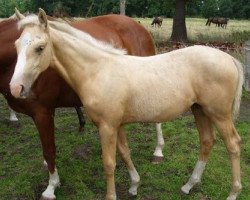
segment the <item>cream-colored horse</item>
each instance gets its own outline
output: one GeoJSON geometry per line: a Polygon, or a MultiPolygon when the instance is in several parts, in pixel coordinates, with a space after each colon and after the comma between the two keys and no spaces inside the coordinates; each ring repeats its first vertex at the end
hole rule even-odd
{"type": "MultiPolygon", "coordinates": [[[[243,79],[242,65],[231,56],[221,51],[209,47],[199,46],[190,47],[164,54],[148,57],[127,56],[120,50],[115,49],[96,40],[87,34],[81,32],[65,24],[57,22],[48,22],[44,11],[40,9],[38,17],[24,17],[17,13],[18,17],[22,19],[18,24],[24,29],[21,36],[16,42],[18,58],[14,74],[10,83],[11,92],[16,97],[26,97],[32,85],[36,79],[49,65],[54,67],[58,72],[72,87],[76,91],[86,108],[86,112],[98,128],[101,140],[103,164],[107,180],[107,190],[106,199],[116,199],[114,172],[116,164],[116,146],[128,168],[132,183],[129,193],[136,195],[140,178],[131,160],[125,132],[122,125],[133,122],[163,122],[180,115],[191,107],[196,121],[200,137],[201,146],[199,159],[189,180],[182,188],[183,192],[188,193],[193,186],[200,181],[204,169],[215,139],[214,126],[219,130],[225,142],[231,162],[232,170],[232,187],[228,200],[235,200],[241,189],[240,170],[240,138],[234,126],[233,121],[239,110],[243,79]]],[[[52,189],[43,195],[47,196],[49,192],[53,192],[59,181],[56,170],[50,177],[50,185],[52,189]]]]}

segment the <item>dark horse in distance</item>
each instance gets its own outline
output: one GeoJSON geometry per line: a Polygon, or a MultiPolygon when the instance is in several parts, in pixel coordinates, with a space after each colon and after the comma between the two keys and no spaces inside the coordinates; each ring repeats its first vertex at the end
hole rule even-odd
{"type": "Polygon", "coordinates": [[[206,23],[206,27],[207,25],[210,26],[212,22],[213,23],[216,24],[216,28],[217,26],[219,27],[226,28],[227,26],[227,24],[229,20],[229,18],[219,17],[212,17],[208,18],[208,19],[206,23]]]}
{"type": "Polygon", "coordinates": [[[152,22],[151,25],[152,27],[156,27],[158,24],[158,28],[160,28],[162,26],[163,18],[159,17],[155,17],[152,22]]]}

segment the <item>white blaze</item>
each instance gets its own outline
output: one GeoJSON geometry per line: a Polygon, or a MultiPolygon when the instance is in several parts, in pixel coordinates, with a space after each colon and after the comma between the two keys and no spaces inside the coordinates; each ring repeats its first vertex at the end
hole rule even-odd
{"type": "Polygon", "coordinates": [[[26,63],[26,52],[27,48],[31,43],[31,34],[27,32],[28,33],[25,33],[20,42],[20,51],[18,55],[17,61],[14,73],[10,84],[11,84],[16,81],[20,81],[22,80],[22,76],[24,71],[24,67],[26,63]]]}

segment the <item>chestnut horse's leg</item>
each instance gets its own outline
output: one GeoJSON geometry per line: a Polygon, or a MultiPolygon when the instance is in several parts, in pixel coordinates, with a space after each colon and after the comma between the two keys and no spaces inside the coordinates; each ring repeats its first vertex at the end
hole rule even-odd
{"type": "Polygon", "coordinates": [[[232,186],[231,191],[227,199],[228,200],[235,200],[240,192],[242,187],[241,183],[240,170],[240,145],[241,139],[235,128],[231,118],[231,116],[227,119],[223,118],[219,120],[215,120],[216,127],[217,127],[219,131],[222,135],[227,148],[227,149],[231,163],[232,175],[232,186]]]}
{"type": "Polygon", "coordinates": [[[194,186],[201,181],[201,178],[207,162],[209,154],[215,142],[215,134],[213,124],[211,120],[206,116],[199,105],[193,105],[192,107],[192,111],[194,115],[197,127],[199,133],[200,143],[200,153],[198,162],[197,162],[192,174],[189,180],[188,181],[181,189],[184,193],[188,194],[189,192],[193,187],[194,186]]]}
{"type": "Polygon", "coordinates": [[[103,165],[107,181],[107,187],[106,200],[116,200],[115,182],[114,179],[114,172],[116,165],[116,152],[117,138],[118,130],[115,128],[106,123],[101,123],[99,126],[99,131],[101,142],[102,149],[102,153],[103,165]]]}
{"type": "Polygon", "coordinates": [[[75,107],[75,109],[77,113],[79,121],[79,126],[80,124],[79,131],[79,132],[82,131],[84,131],[84,127],[86,122],[85,123],[85,119],[83,113],[81,109],[81,107],[75,107]]]}
{"type": "Polygon", "coordinates": [[[46,190],[42,193],[42,198],[49,199],[55,199],[54,191],[56,187],[58,187],[60,183],[59,178],[56,167],[55,166],[55,159],[56,151],[54,133],[54,111],[50,111],[44,108],[45,109],[38,109],[33,119],[37,128],[39,132],[40,138],[42,145],[43,151],[43,155],[48,167],[49,173],[49,184],[46,190]]]}
{"type": "Polygon", "coordinates": [[[164,139],[162,134],[161,123],[156,123],[157,139],[157,145],[156,147],[153,155],[154,155],[152,163],[154,164],[158,164],[162,161],[164,156],[163,155],[162,151],[164,147],[165,143],[164,144],[164,139]]]}
{"type": "Polygon", "coordinates": [[[9,120],[13,122],[19,121],[18,120],[18,119],[14,110],[13,110],[9,107],[10,112],[10,116],[9,120]]]}
{"type": "Polygon", "coordinates": [[[131,186],[129,190],[129,193],[133,196],[137,195],[137,189],[139,185],[140,179],[140,177],[131,159],[129,147],[128,146],[127,137],[123,127],[120,127],[118,134],[117,144],[118,150],[122,158],[125,163],[130,175],[131,179],[131,186]]]}

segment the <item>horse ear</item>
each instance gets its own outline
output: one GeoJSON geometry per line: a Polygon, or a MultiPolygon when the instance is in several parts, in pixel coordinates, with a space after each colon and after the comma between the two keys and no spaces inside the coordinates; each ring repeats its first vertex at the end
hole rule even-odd
{"type": "Polygon", "coordinates": [[[38,18],[40,23],[43,25],[44,25],[44,26],[47,30],[48,24],[48,22],[46,14],[44,10],[40,8],[39,9],[38,18]]]}
{"type": "Polygon", "coordinates": [[[19,10],[16,8],[15,9],[15,14],[17,19],[20,20],[24,19],[25,17],[25,16],[21,14],[19,10]]]}

